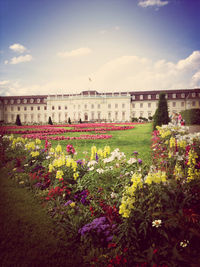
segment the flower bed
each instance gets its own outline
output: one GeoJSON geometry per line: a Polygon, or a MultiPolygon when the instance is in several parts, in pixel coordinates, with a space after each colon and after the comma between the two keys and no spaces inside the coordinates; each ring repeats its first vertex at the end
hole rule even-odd
{"type": "Polygon", "coordinates": [[[83,266],[168,266],[189,266],[200,264],[199,258],[200,252],[199,244],[200,240],[200,134],[187,135],[187,127],[161,126],[153,133],[152,146],[153,166],[146,166],[135,150],[131,158],[126,158],[125,154],[117,149],[110,151],[110,147],[106,146],[102,149],[92,146],[89,158],[75,159],[75,149],[71,144],[67,145],[66,151],[62,151],[62,147],[58,144],[55,149],[51,148],[51,144],[47,139],[43,148],[40,139],[31,142],[21,137],[3,136],[3,144],[5,157],[4,161],[12,170],[10,175],[19,185],[31,188],[36,195],[42,198],[49,213],[68,235],[70,240],[74,240],[78,255],[82,258],[83,266]]]}

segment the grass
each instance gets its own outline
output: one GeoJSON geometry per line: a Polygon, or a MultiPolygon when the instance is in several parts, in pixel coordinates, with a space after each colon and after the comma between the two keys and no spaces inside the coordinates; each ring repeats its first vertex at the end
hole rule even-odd
{"type": "Polygon", "coordinates": [[[70,243],[66,242],[67,238],[63,233],[59,233],[52,219],[48,215],[37,199],[26,189],[17,187],[15,183],[10,179],[7,178],[8,174],[6,170],[1,171],[0,184],[0,244],[0,262],[2,267],[13,266],[61,266],[78,266],[78,259],[75,259],[76,255],[73,256],[73,250],[71,250],[70,243]]]}
{"type": "MultiPolygon", "coordinates": [[[[150,162],[151,158],[151,142],[152,124],[148,123],[144,124],[135,125],[135,128],[133,129],[121,131],[108,131],[107,134],[114,136],[110,139],[85,140],[67,140],[59,141],[60,145],[64,148],[62,149],[65,150],[68,143],[72,144],[77,152],[77,158],[82,158],[86,156],[82,153],[85,151],[91,152],[89,151],[94,144],[98,148],[102,148],[106,145],[109,145],[111,147],[111,151],[117,148],[119,148],[121,152],[124,152],[129,159],[132,155],[133,151],[139,151],[139,156],[142,160],[146,162],[150,162]]],[[[76,133],[67,133],[61,135],[68,136],[80,136],[76,133]]],[[[53,148],[58,144],[58,141],[51,141],[53,148]]],[[[96,133],[90,132],[91,135],[96,133]]],[[[85,133],[80,133],[83,134],[85,133]]]]}

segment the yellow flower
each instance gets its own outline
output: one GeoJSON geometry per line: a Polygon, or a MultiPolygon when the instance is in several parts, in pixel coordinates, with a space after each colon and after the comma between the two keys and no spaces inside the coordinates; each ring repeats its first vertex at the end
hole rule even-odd
{"type": "Polygon", "coordinates": [[[73,202],[69,204],[72,208],[75,207],[76,203],[75,205],[75,202],[73,202]]]}
{"type": "Polygon", "coordinates": [[[62,148],[60,144],[58,144],[56,148],[55,147],[55,151],[58,153],[61,153],[62,152],[62,148]]]}
{"type": "Polygon", "coordinates": [[[36,137],[35,143],[39,145],[40,143],[41,145],[41,140],[37,138],[36,137]]]}
{"type": "Polygon", "coordinates": [[[79,178],[79,173],[77,172],[73,174],[74,180],[77,180],[78,176],[79,178]]]}
{"type": "Polygon", "coordinates": [[[49,164],[49,172],[52,172],[53,170],[53,165],[51,164],[49,164]]]}
{"type": "Polygon", "coordinates": [[[63,178],[64,173],[63,172],[62,170],[58,170],[56,174],[56,178],[59,179],[63,178]]]}
{"type": "Polygon", "coordinates": [[[37,151],[32,151],[31,154],[32,157],[36,157],[39,156],[39,152],[37,151]]]}

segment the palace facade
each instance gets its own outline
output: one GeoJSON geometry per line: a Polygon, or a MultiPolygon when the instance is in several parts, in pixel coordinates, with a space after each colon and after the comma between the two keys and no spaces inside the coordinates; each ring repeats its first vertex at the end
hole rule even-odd
{"type": "Polygon", "coordinates": [[[172,90],[146,91],[123,92],[101,93],[93,90],[83,91],[79,94],[45,95],[19,96],[0,96],[0,121],[7,123],[15,123],[17,114],[23,124],[41,123],[46,124],[48,123],[48,117],[52,118],[53,123],[67,123],[69,118],[73,122],[79,122],[80,118],[84,122],[130,122],[132,118],[137,118],[141,117],[146,118],[153,116],[158,105],[159,93],[164,92],[166,95],[170,115],[174,112],[178,113],[184,110],[194,108],[200,108],[200,88],[194,89],[172,90]]]}

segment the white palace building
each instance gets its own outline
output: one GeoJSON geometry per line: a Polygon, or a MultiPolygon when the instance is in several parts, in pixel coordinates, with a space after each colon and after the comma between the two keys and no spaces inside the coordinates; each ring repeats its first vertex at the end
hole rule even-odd
{"type": "Polygon", "coordinates": [[[66,123],[70,117],[71,122],[79,122],[81,118],[82,122],[130,122],[132,118],[137,118],[141,117],[146,118],[153,116],[157,107],[159,98],[159,93],[165,92],[168,104],[169,114],[176,113],[187,109],[196,108],[200,109],[200,88],[194,89],[161,90],[157,91],[144,91],[101,93],[93,90],[83,91],[79,94],[40,95],[22,96],[0,96],[0,121],[4,123],[15,123],[18,114],[22,123],[25,124],[38,123],[47,124],[50,116],[54,124],[55,123],[66,123]]]}

